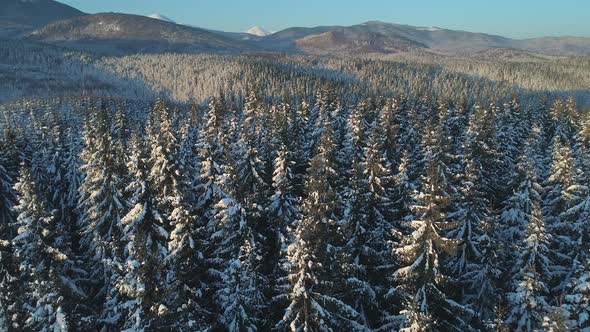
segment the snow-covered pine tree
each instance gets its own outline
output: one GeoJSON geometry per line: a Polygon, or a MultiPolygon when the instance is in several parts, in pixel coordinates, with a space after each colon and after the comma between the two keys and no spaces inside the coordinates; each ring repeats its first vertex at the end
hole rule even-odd
{"type": "Polygon", "coordinates": [[[411,163],[408,168],[408,175],[411,182],[419,183],[421,175],[424,169],[424,160],[421,146],[420,137],[424,137],[426,135],[422,131],[422,127],[426,127],[426,125],[421,123],[418,117],[416,105],[412,105],[406,100],[400,100],[400,110],[397,114],[398,121],[400,124],[400,131],[398,137],[398,146],[403,150],[407,151],[409,157],[408,159],[411,163]]]}
{"type": "MultiPolygon", "coordinates": [[[[13,256],[13,248],[10,240],[0,240],[0,330],[4,331],[17,330],[21,329],[25,326],[22,322],[23,317],[22,312],[22,305],[21,301],[23,296],[19,291],[22,286],[18,273],[18,265],[13,256]]],[[[0,226],[0,233],[7,235],[12,233],[8,227],[0,226]]]]}
{"type": "Polygon", "coordinates": [[[398,224],[393,222],[391,192],[392,180],[390,167],[386,157],[384,145],[385,140],[383,128],[379,124],[375,124],[361,155],[353,158],[355,168],[351,181],[351,189],[342,226],[346,243],[341,248],[344,259],[343,274],[346,279],[346,291],[344,295],[345,301],[353,306],[361,315],[363,323],[367,328],[377,325],[383,314],[380,309],[383,304],[381,300],[383,295],[388,289],[387,274],[395,265],[390,254],[390,249],[387,244],[394,235],[397,240],[401,237],[398,228],[398,224]]]}
{"type": "Polygon", "coordinates": [[[340,300],[338,294],[343,289],[337,289],[338,281],[331,278],[333,275],[330,269],[334,263],[330,263],[328,255],[334,250],[330,248],[330,239],[334,238],[334,234],[329,234],[335,222],[338,202],[335,191],[334,146],[331,128],[327,127],[322,133],[321,139],[316,154],[311,160],[306,181],[306,198],[302,207],[303,217],[295,229],[292,243],[288,249],[288,258],[291,271],[289,275],[290,287],[288,295],[288,305],[281,320],[275,325],[279,329],[289,329],[293,331],[310,331],[363,330],[363,326],[360,322],[360,315],[350,306],[340,300]]]}
{"type": "Polygon", "coordinates": [[[203,251],[204,241],[204,220],[197,218],[198,209],[194,205],[198,197],[199,172],[198,168],[199,164],[195,143],[196,135],[195,128],[184,126],[178,163],[181,179],[174,191],[172,204],[173,210],[169,217],[171,229],[168,245],[169,254],[166,258],[168,271],[167,281],[169,285],[168,300],[171,320],[176,322],[180,327],[187,329],[202,328],[208,321],[211,311],[203,307],[203,301],[206,286],[205,281],[206,268],[203,251]]]}
{"type": "Polygon", "coordinates": [[[560,215],[559,218],[562,224],[567,225],[566,229],[568,234],[565,239],[571,245],[562,247],[571,264],[568,268],[567,279],[563,282],[565,283],[563,301],[569,320],[569,325],[572,330],[579,330],[583,331],[590,330],[590,272],[590,195],[586,186],[581,186],[586,193],[584,199],[560,215]]]}
{"type": "Polygon", "coordinates": [[[569,97],[565,102],[561,99],[557,99],[553,104],[549,111],[550,116],[552,123],[549,131],[550,137],[557,137],[568,144],[572,144],[576,131],[576,123],[578,116],[576,103],[573,98],[569,97]]]}
{"type": "Polygon", "coordinates": [[[251,93],[246,100],[244,108],[243,120],[239,137],[232,151],[232,161],[236,172],[235,193],[235,198],[239,200],[247,213],[248,219],[252,221],[259,233],[266,233],[268,230],[268,225],[263,212],[266,197],[270,196],[268,192],[270,188],[266,180],[266,163],[259,153],[260,141],[260,127],[259,123],[260,111],[259,101],[254,93],[251,93]]]}
{"type": "Polygon", "coordinates": [[[200,171],[199,182],[197,185],[197,199],[196,206],[206,223],[213,218],[211,210],[213,205],[219,201],[223,195],[220,187],[218,178],[223,174],[222,167],[226,160],[223,146],[221,143],[221,112],[215,100],[212,100],[209,105],[209,109],[204,116],[203,125],[200,129],[198,137],[197,148],[198,154],[200,158],[200,163],[199,167],[200,171]]]}
{"type": "Polygon", "coordinates": [[[89,115],[85,125],[84,147],[81,154],[82,170],[86,175],[80,187],[80,199],[78,207],[80,212],[79,227],[81,233],[80,238],[80,244],[87,260],[88,282],[88,293],[91,297],[94,311],[89,319],[99,326],[109,326],[116,323],[117,315],[112,316],[114,301],[108,298],[118,277],[114,268],[121,256],[121,217],[124,208],[123,193],[124,186],[123,182],[124,174],[119,174],[119,168],[115,161],[123,159],[115,156],[114,144],[111,135],[106,111],[93,109],[89,115]]]}
{"type": "Polygon", "coordinates": [[[499,175],[503,177],[503,181],[505,186],[504,190],[505,194],[510,195],[510,189],[517,185],[511,181],[513,175],[516,171],[516,164],[518,160],[519,153],[522,152],[522,146],[527,137],[525,130],[531,126],[529,119],[523,116],[518,102],[514,96],[511,101],[504,103],[502,108],[498,111],[497,118],[496,133],[498,149],[500,153],[501,165],[501,171],[499,175]]]}
{"type": "Polygon", "coordinates": [[[12,241],[15,232],[14,225],[14,220],[13,205],[16,199],[13,187],[13,180],[4,166],[7,161],[0,152],[0,330],[7,330],[23,328],[21,320],[23,316],[18,312],[21,308],[19,301],[20,295],[18,289],[21,287],[18,276],[18,267],[13,255],[13,250],[12,241]]]}
{"type": "Polygon", "coordinates": [[[508,317],[506,323],[515,331],[525,331],[529,332],[538,330],[542,327],[544,318],[550,308],[546,298],[549,293],[547,283],[552,277],[552,265],[548,256],[550,252],[549,246],[550,236],[546,233],[539,199],[533,199],[530,213],[527,217],[528,221],[526,228],[525,238],[521,241],[518,247],[518,256],[512,268],[512,290],[507,296],[509,307],[508,317]]]}
{"type": "Polygon", "coordinates": [[[292,170],[294,178],[293,188],[295,196],[299,197],[303,195],[304,183],[304,177],[308,164],[309,155],[305,148],[308,144],[306,140],[306,131],[307,121],[305,112],[307,106],[304,101],[300,106],[292,108],[288,119],[288,127],[286,131],[286,139],[284,142],[291,154],[293,161],[292,170]]]}
{"type": "Polygon", "coordinates": [[[110,297],[117,303],[113,305],[113,317],[121,314],[119,328],[133,331],[154,330],[161,329],[166,326],[171,327],[172,322],[166,322],[167,309],[164,303],[166,297],[164,259],[168,255],[166,249],[168,234],[163,226],[164,219],[156,209],[154,190],[148,180],[149,170],[147,153],[137,137],[132,139],[132,154],[128,163],[128,172],[133,177],[127,187],[130,197],[128,204],[131,208],[121,220],[123,253],[120,263],[117,267],[119,276],[116,281],[116,290],[111,290],[110,297]]]}
{"type": "Polygon", "coordinates": [[[13,179],[4,165],[7,163],[6,157],[0,153],[0,225],[6,225],[12,222],[14,217],[12,213],[12,207],[14,203],[15,199],[13,188],[13,179]]]}
{"type": "Polygon", "coordinates": [[[338,178],[337,188],[338,194],[345,198],[351,195],[351,189],[347,181],[353,174],[364,154],[364,147],[366,143],[366,132],[370,129],[366,122],[362,107],[360,105],[350,110],[344,129],[344,135],[343,140],[339,147],[339,149],[336,153],[336,160],[337,172],[342,176],[338,178]],[[355,166],[355,160],[357,163],[355,166]]]}
{"type": "Polygon", "coordinates": [[[0,308],[0,329],[19,328],[17,309],[16,305],[17,295],[16,287],[18,286],[17,279],[17,270],[16,265],[13,259],[12,246],[12,240],[14,232],[12,228],[14,217],[12,209],[16,198],[13,189],[13,180],[4,165],[7,163],[6,157],[0,152],[0,308]]]}
{"type": "Polygon", "coordinates": [[[564,298],[564,308],[569,314],[568,325],[571,330],[576,330],[584,332],[590,330],[590,260],[587,256],[585,261],[581,261],[575,264],[576,268],[574,276],[570,281],[568,285],[568,290],[564,298]]]}
{"type": "Polygon", "coordinates": [[[576,136],[576,140],[574,145],[575,159],[577,160],[577,164],[582,170],[584,179],[590,179],[590,113],[586,113],[582,118],[580,122],[580,128],[576,136]]]}
{"type": "Polygon", "coordinates": [[[215,300],[219,314],[218,318],[221,326],[225,329],[232,332],[245,331],[257,331],[259,326],[264,326],[265,322],[261,312],[266,303],[263,291],[265,284],[260,269],[262,257],[260,236],[257,232],[245,209],[235,197],[234,173],[230,167],[226,167],[226,171],[218,178],[219,186],[223,191],[223,198],[213,206],[214,210],[215,230],[210,239],[213,249],[208,259],[212,266],[209,272],[214,277],[215,300]]]}
{"type": "Polygon", "coordinates": [[[576,240],[575,222],[583,216],[576,216],[571,209],[581,203],[586,197],[587,188],[581,184],[583,174],[576,164],[571,149],[559,137],[555,137],[553,144],[551,170],[548,178],[543,184],[543,205],[542,210],[548,231],[553,235],[552,252],[557,269],[554,273],[555,280],[551,284],[556,295],[560,296],[563,294],[565,285],[569,282],[573,269],[572,263],[576,252],[576,240]]]}
{"type": "MultiPolygon", "coordinates": [[[[528,223],[533,210],[533,202],[541,200],[541,194],[542,188],[538,181],[537,166],[534,159],[535,155],[533,143],[530,138],[526,143],[523,154],[519,158],[516,166],[517,174],[515,181],[519,183],[513,194],[504,203],[500,218],[500,225],[499,230],[501,239],[504,244],[504,251],[507,256],[502,258],[505,263],[505,267],[510,269],[513,261],[509,257],[515,254],[515,245],[522,241],[528,223]]],[[[531,135],[532,138],[537,136],[531,135]]]]}
{"type": "Polygon", "coordinates": [[[63,207],[64,211],[62,213],[66,222],[70,227],[75,228],[75,224],[78,216],[76,210],[79,199],[79,189],[83,180],[83,175],[81,171],[82,161],[80,157],[82,149],[82,142],[74,129],[69,129],[66,134],[66,137],[64,159],[62,167],[63,171],[64,190],[63,195],[63,207]]]}
{"type": "Polygon", "coordinates": [[[400,315],[402,330],[413,331],[421,331],[430,329],[441,330],[455,329],[462,330],[469,330],[476,329],[478,325],[474,313],[451,299],[443,287],[447,278],[443,273],[440,261],[444,259],[444,255],[454,255],[460,241],[453,239],[446,238],[441,234],[456,225],[446,222],[445,208],[449,203],[448,185],[445,173],[444,164],[440,162],[441,154],[436,146],[440,132],[429,131],[425,140],[426,172],[423,177],[422,190],[415,195],[416,204],[411,207],[416,216],[410,221],[405,222],[406,226],[411,229],[412,233],[403,239],[402,245],[394,250],[396,257],[403,266],[395,272],[393,276],[397,283],[395,291],[405,299],[405,308],[400,315]]]}
{"type": "Polygon", "coordinates": [[[397,120],[396,113],[400,111],[399,106],[399,101],[396,99],[388,99],[380,110],[377,116],[377,120],[374,125],[380,125],[382,132],[383,130],[382,144],[386,151],[386,158],[391,167],[398,167],[402,154],[399,146],[397,145],[400,126],[397,120]]]}
{"type": "Polygon", "coordinates": [[[153,197],[156,208],[166,220],[163,226],[166,230],[170,229],[167,219],[173,209],[172,204],[174,197],[174,190],[178,187],[180,179],[177,162],[179,147],[177,136],[175,135],[171,112],[163,101],[159,100],[154,107],[149,122],[147,132],[147,140],[150,147],[150,157],[148,163],[150,167],[149,182],[153,189],[153,197]]]}
{"type": "MultiPolygon", "coordinates": [[[[19,181],[14,185],[19,197],[18,204],[13,208],[18,215],[16,222],[17,231],[18,235],[13,239],[15,256],[20,266],[20,273],[19,280],[26,283],[24,296],[22,300],[26,316],[24,329],[43,331],[67,331],[74,326],[73,307],[68,307],[67,292],[77,288],[67,289],[67,285],[73,285],[72,281],[64,274],[63,267],[68,259],[66,248],[60,247],[60,236],[57,224],[52,213],[47,211],[47,205],[42,199],[30,172],[27,166],[23,165],[21,170],[19,181]]],[[[83,297],[82,292],[76,295],[83,297]]]]}
{"type": "Polygon", "coordinates": [[[452,230],[447,235],[460,241],[457,254],[451,261],[452,270],[462,284],[461,295],[464,303],[469,305],[485,320],[495,319],[494,307],[500,299],[497,284],[500,272],[495,254],[498,248],[495,229],[496,220],[489,197],[495,192],[487,178],[495,176],[494,161],[498,155],[492,148],[489,143],[493,136],[493,132],[485,128],[490,126],[484,109],[477,108],[471,119],[466,135],[464,163],[465,167],[459,196],[461,197],[456,209],[453,213],[452,217],[460,226],[452,230]]]}
{"type": "MultiPolygon", "coordinates": [[[[282,303],[286,300],[288,289],[288,283],[287,276],[290,270],[288,259],[288,247],[292,240],[291,238],[297,222],[301,219],[300,204],[299,198],[294,195],[294,177],[292,172],[293,162],[290,152],[284,144],[281,144],[274,162],[273,181],[272,185],[274,190],[274,194],[270,197],[266,211],[267,217],[274,230],[273,245],[270,249],[274,266],[272,275],[273,277],[270,281],[273,286],[273,301],[282,303]]],[[[271,310],[273,314],[279,310],[271,310]]],[[[277,315],[283,315],[280,311],[277,315]]]]}
{"type": "Polygon", "coordinates": [[[60,147],[58,143],[59,137],[59,127],[54,123],[55,119],[55,113],[50,109],[46,113],[42,113],[39,117],[33,117],[32,126],[33,133],[29,143],[29,148],[32,152],[30,157],[31,173],[41,193],[45,195],[47,203],[53,205],[53,198],[59,194],[59,188],[52,185],[59,184],[60,179],[59,168],[60,147]],[[53,178],[57,178],[57,182],[53,182],[53,178]]]}
{"type": "Polygon", "coordinates": [[[310,158],[316,150],[316,148],[320,143],[322,132],[329,127],[332,128],[332,119],[333,111],[336,106],[336,99],[333,91],[327,87],[322,87],[317,90],[314,106],[309,111],[308,119],[307,121],[308,127],[306,131],[308,136],[306,140],[307,142],[306,150],[308,151],[310,158]]]}
{"type": "Polygon", "coordinates": [[[411,206],[414,206],[413,196],[416,186],[409,178],[409,172],[408,168],[411,163],[409,159],[409,153],[405,149],[400,160],[397,171],[393,178],[393,189],[392,198],[393,204],[394,220],[407,220],[407,217],[411,217],[411,206]]]}

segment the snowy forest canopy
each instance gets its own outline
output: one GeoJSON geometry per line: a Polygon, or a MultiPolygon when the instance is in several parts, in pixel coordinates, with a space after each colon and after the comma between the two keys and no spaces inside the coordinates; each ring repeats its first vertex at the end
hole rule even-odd
{"type": "Polygon", "coordinates": [[[110,98],[63,98],[20,101],[0,107],[0,330],[77,331],[195,331],[206,330],[249,331],[453,331],[557,331],[590,329],[589,311],[590,287],[590,116],[579,110],[573,99],[547,99],[525,105],[514,95],[495,105],[415,97],[345,97],[332,84],[292,95],[270,96],[253,87],[244,95],[221,92],[201,106],[161,101],[144,102],[110,98]]]}
{"type": "Polygon", "coordinates": [[[588,329],[588,195],[590,130],[586,107],[590,104],[590,63],[587,57],[498,59],[408,55],[383,60],[289,55],[282,56],[166,54],[105,57],[22,41],[0,42],[0,140],[0,330],[278,330],[481,330],[588,329]]]}

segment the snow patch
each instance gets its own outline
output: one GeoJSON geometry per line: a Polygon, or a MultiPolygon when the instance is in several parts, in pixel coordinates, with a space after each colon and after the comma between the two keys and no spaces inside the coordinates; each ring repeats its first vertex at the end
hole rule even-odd
{"type": "Polygon", "coordinates": [[[246,33],[262,37],[267,36],[271,34],[272,33],[258,26],[254,26],[246,31],[246,33]]]}
{"type": "Polygon", "coordinates": [[[436,27],[419,27],[417,28],[416,29],[416,30],[423,31],[429,31],[433,32],[435,31],[439,31],[443,30],[443,29],[436,27]]]}
{"type": "Polygon", "coordinates": [[[172,23],[176,23],[176,22],[168,17],[161,14],[155,13],[147,16],[150,18],[151,18],[155,19],[172,23]]]}

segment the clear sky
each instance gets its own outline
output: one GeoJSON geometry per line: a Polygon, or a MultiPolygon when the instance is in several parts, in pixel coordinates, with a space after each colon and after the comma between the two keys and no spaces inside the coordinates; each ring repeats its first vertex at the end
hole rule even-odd
{"type": "Polygon", "coordinates": [[[58,0],[88,13],[104,12],[108,11],[146,15],[157,13],[167,16],[179,23],[189,24],[205,28],[229,31],[244,31],[255,24],[271,31],[277,31],[288,27],[299,26],[308,27],[322,25],[351,25],[373,20],[423,26],[435,26],[445,28],[495,34],[516,38],[569,35],[590,37],[590,0],[58,0]]]}

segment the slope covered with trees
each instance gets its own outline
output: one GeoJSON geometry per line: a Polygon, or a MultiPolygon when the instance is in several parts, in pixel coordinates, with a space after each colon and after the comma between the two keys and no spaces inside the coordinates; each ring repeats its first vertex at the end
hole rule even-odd
{"type": "Polygon", "coordinates": [[[68,98],[22,101],[0,107],[0,330],[55,330],[153,331],[162,330],[294,331],[385,330],[422,331],[582,330],[588,327],[588,268],[590,244],[590,192],[586,186],[590,171],[590,120],[572,99],[525,103],[506,96],[491,104],[430,98],[426,95],[382,97],[360,90],[347,97],[335,84],[308,84],[302,75],[294,94],[271,94],[268,89],[251,87],[243,94],[228,88],[208,98],[208,103],[188,105],[162,101],[144,102],[105,98],[68,98]]]}

